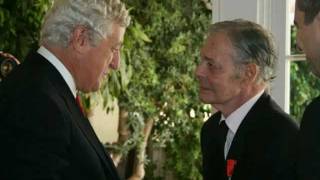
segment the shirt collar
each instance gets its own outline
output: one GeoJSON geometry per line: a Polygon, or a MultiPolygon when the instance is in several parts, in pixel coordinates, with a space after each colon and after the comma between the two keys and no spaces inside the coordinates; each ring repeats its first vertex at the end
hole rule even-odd
{"type": "Polygon", "coordinates": [[[75,82],[73,77],[66,67],[63,64],[56,56],[43,46],[41,46],[38,50],[37,52],[44,57],[56,68],[63,78],[67,84],[69,88],[74,96],[75,98],[76,96],[76,87],[75,82]]]}
{"type": "Polygon", "coordinates": [[[230,130],[235,134],[238,128],[245,117],[249,111],[261,96],[263,94],[264,90],[262,90],[253,97],[246,102],[233,112],[226,118],[221,114],[220,122],[219,123],[224,120],[229,129],[230,130]]]}

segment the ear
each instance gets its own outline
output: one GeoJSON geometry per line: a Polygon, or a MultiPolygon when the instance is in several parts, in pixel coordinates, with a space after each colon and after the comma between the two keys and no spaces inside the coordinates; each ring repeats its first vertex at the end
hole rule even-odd
{"type": "Polygon", "coordinates": [[[257,65],[253,63],[250,63],[246,65],[245,64],[244,77],[243,79],[245,84],[247,84],[254,83],[257,79],[259,71],[259,69],[257,65]]]}
{"type": "Polygon", "coordinates": [[[86,51],[90,45],[88,34],[88,29],[82,26],[77,26],[72,33],[71,39],[70,40],[70,44],[73,49],[77,52],[81,53],[86,52],[86,51]]]}

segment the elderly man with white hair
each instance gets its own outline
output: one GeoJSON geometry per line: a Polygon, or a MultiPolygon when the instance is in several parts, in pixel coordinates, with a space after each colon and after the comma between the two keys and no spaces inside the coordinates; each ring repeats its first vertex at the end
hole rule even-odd
{"type": "Polygon", "coordinates": [[[112,160],[99,141],[88,120],[83,114],[76,100],[77,91],[90,92],[98,90],[103,77],[112,69],[118,69],[120,61],[120,49],[125,31],[129,24],[130,18],[124,4],[117,0],[60,0],[55,2],[45,18],[41,33],[40,47],[37,52],[30,53],[24,62],[11,73],[0,85],[0,138],[1,143],[0,154],[1,165],[0,172],[0,179],[7,180],[34,180],[38,179],[55,180],[120,180],[112,160]]]}

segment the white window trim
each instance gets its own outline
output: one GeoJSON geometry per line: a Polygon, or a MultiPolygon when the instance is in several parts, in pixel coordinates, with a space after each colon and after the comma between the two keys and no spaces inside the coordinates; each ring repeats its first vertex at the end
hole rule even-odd
{"type": "Polygon", "coordinates": [[[286,58],[287,60],[291,62],[300,61],[305,61],[306,59],[306,58],[305,54],[296,54],[292,55],[288,55],[286,58]]]}

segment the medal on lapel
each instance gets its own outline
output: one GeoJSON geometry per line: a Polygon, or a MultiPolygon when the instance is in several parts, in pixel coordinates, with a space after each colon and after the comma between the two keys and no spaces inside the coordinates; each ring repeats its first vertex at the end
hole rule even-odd
{"type": "Polygon", "coordinates": [[[226,167],[227,173],[227,177],[230,177],[228,178],[232,177],[234,170],[235,167],[237,163],[237,160],[231,159],[227,159],[227,169],[226,167]]]}

